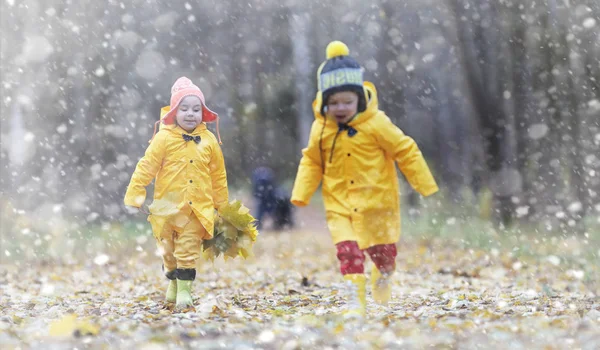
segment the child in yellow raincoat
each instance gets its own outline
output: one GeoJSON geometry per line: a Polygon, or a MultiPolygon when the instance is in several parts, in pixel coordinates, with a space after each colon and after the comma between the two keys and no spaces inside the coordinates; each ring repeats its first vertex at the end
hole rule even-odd
{"type": "Polygon", "coordinates": [[[387,304],[391,294],[390,277],[395,270],[396,244],[400,236],[400,217],[399,186],[396,173],[396,163],[413,188],[425,197],[438,191],[438,187],[415,141],[393,124],[383,111],[378,110],[377,92],[374,85],[363,81],[361,66],[349,55],[348,47],[343,42],[333,41],[327,47],[326,60],[318,70],[318,92],[313,103],[314,121],[312,125],[308,146],[304,149],[294,186],[291,201],[295,206],[306,206],[321,183],[328,227],[337,249],[337,255],[346,284],[349,301],[346,315],[362,318],[366,315],[366,278],[364,274],[365,250],[369,255],[374,264],[372,272],[373,298],[381,304],[387,304]]]}
{"type": "Polygon", "coordinates": [[[201,241],[212,237],[214,222],[214,210],[228,203],[228,192],[225,165],[219,142],[206,126],[206,122],[218,121],[218,115],[206,107],[204,95],[187,77],[177,79],[171,90],[170,106],[163,108],[161,120],[163,125],[153,138],[143,157],[139,161],[133,174],[124,199],[125,206],[140,208],[146,199],[146,187],[155,179],[154,202],[149,206],[150,214],[148,218],[163,259],[163,268],[166,276],[170,281],[166,296],[167,302],[176,302],[176,308],[185,308],[192,305],[191,286],[196,274],[196,261],[201,257],[201,241]]]}

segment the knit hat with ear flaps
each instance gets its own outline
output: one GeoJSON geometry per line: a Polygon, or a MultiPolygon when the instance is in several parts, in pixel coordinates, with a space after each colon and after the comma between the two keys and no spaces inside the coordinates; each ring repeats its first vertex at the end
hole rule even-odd
{"type": "Polygon", "coordinates": [[[177,108],[183,99],[188,96],[195,96],[199,98],[202,104],[202,122],[216,122],[216,126],[217,136],[219,144],[222,144],[219,128],[219,119],[218,114],[209,109],[206,105],[204,94],[202,92],[199,87],[192,83],[190,79],[186,77],[179,77],[171,88],[171,94],[170,105],[162,108],[160,112],[160,120],[155,123],[154,128],[153,138],[149,141],[150,143],[156,134],[158,125],[162,122],[165,125],[171,125],[176,123],[177,108]]]}
{"type": "Polygon", "coordinates": [[[217,113],[210,110],[206,105],[204,96],[199,87],[193,84],[191,80],[186,77],[180,77],[174,84],[171,89],[171,95],[169,112],[162,118],[163,123],[168,125],[175,123],[175,116],[177,112],[177,108],[185,96],[196,96],[201,100],[202,106],[202,117],[204,122],[214,122],[218,117],[217,113]]]}
{"type": "Polygon", "coordinates": [[[358,62],[353,58],[349,56],[349,50],[346,44],[340,41],[331,41],[326,48],[326,59],[319,68],[318,73],[318,87],[322,94],[322,99],[321,114],[325,115],[324,108],[327,104],[327,100],[332,94],[343,91],[350,91],[355,92],[358,96],[358,113],[365,111],[367,103],[363,85],[363,72],[358,62]]]}

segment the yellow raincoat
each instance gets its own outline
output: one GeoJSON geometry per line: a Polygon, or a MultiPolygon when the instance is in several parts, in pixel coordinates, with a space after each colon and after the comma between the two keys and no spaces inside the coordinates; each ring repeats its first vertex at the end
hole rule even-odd
{"type": "Polygon", "coordinates": [[[146,196],[146,188],[156,176],[153,203],[149,206],[150,214],[148,220],[152,225],[155,236],[159,236],[163,230],[163,226],[177,214],[186,221],[175,226],[183,227],[189,220],[190,211],[194,213],[211,237],[213,233],[215,209],[228,202],[228,192],[225,165],[221,149],[214,135],[207,129],[206,124],[200,123],[191,134],[176,125],[162,125],[160,130],[152,140],[143,158],[139,161],[133,174],[124,199],[125,205],[139,207],[144,203],[146,196]],[[193,141],[184,141],[182,134],[202,137],[198,145],[193,141]]]}
{"type": "Polygon", "coordinates": [[[306,206],[321,182],[328,226],[335,244],[345,241],[357,241],[360,248],[365,249],[375,245],[396,243],[400,236],[400,214],[399,185],[395,166],[395,162],[414,189],[425,197],[438,191],[438,187],[417,145],[412,138],[407,136],[379,109],[376,89],[372,83],[365,82],[364,86],[368,97],[367,109],[347,124],[358,131],[351,138],[346,130],[338,133],[338,126],[335,120],[321,115],[322,96],[320,91],[313,103],[313,111],[316,119],[312,126],[308,145],[303,152],[293,190],[291,201],[296,206],[306,206]]]}

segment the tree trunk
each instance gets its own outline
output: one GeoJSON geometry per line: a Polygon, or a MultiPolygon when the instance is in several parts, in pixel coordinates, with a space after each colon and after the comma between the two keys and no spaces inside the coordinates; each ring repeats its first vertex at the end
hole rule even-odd
{"type": "Polygon", "coordinates": [[[295,68],[296,108],[296,122],[298,133],[298,149],[304,148],[308,143],[311,126],[314,119],[312,111],[311,83],[310,77],[313,77],[310,56],[310,49],[308,43],[308,30],[310,27],[310,16],[298,5],[299,14],[294,15],[290,15],[290,19],[293,53],[293,60],[295,68]]]}
{"type": "Polygon", "coordinates": [[[513,205],[510,199],[520,187],[520,177],[511,166],[511,160],[512,156],[506,147],[510,147],[510,119],[507,115],[498,85],[498,55],[502,53],[493,45],[497,44],[494,31],[499,30],[495,24],[494,19],[498,14],[494,5],[484,4],[479,9],[482,21],[486,21],[486,27],[478,23],[477,28],[468,28],[468,23],[458,20],[464,17],[471,18],[470,14],[462,12],[468,7],[460,0],[453,0],[453,11],[456,19],[458,34],[470,93],[475,111],[479,118],[479,127],[484,139],[487,169],[491,172],[491,186],[498,212],[498,216],[505,227],[510,224],[513,211],[513,205]]]}
{"type": "Polygon", "coordinates": [[[514,105],[514,109],[516,145],[516,167],[523,178],[522,185],[522,190],[520,196],[520,205],[527,208],[526,213],[522,216],[528,216],[531,212],[531,205],[530,200],[536,195],[531,190],[529,172],[527,168],[528,159],[530,154],[529,143],[529,138],[527,132],[530,125],[530,117],[529,100],[531,96],[531,76],[527,61],[527,48],[525,44],[526,39],[525,37],[526,25],[522,17],[526,12],[518,6],[513,6],[512,16],[513,22],[513,27],[511,41],[512,77],[513,86],[512,91],[514,105]]]}

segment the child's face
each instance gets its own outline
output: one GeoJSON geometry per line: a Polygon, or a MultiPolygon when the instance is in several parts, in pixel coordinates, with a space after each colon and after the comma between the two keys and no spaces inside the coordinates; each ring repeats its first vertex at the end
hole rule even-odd
{"type": "Polygon", "coordinates": [[[176,119],[177,124],[183,129],[189,132],[193,131],[196,127],[196,126],[202,122],[202,104],[200,99],[196,96],[186,96],[181,102],[177,108],[176,119]]]}
{"type": "Polygon", "coordinates": [[[330,117],[335,118],[338,123],[346,123],[357,113],[358,103],[358,96],[356,93],[349,91],[342,91],[334,94],[329,97],[327,103],[327,110],[326,114],[330,117]]]}

